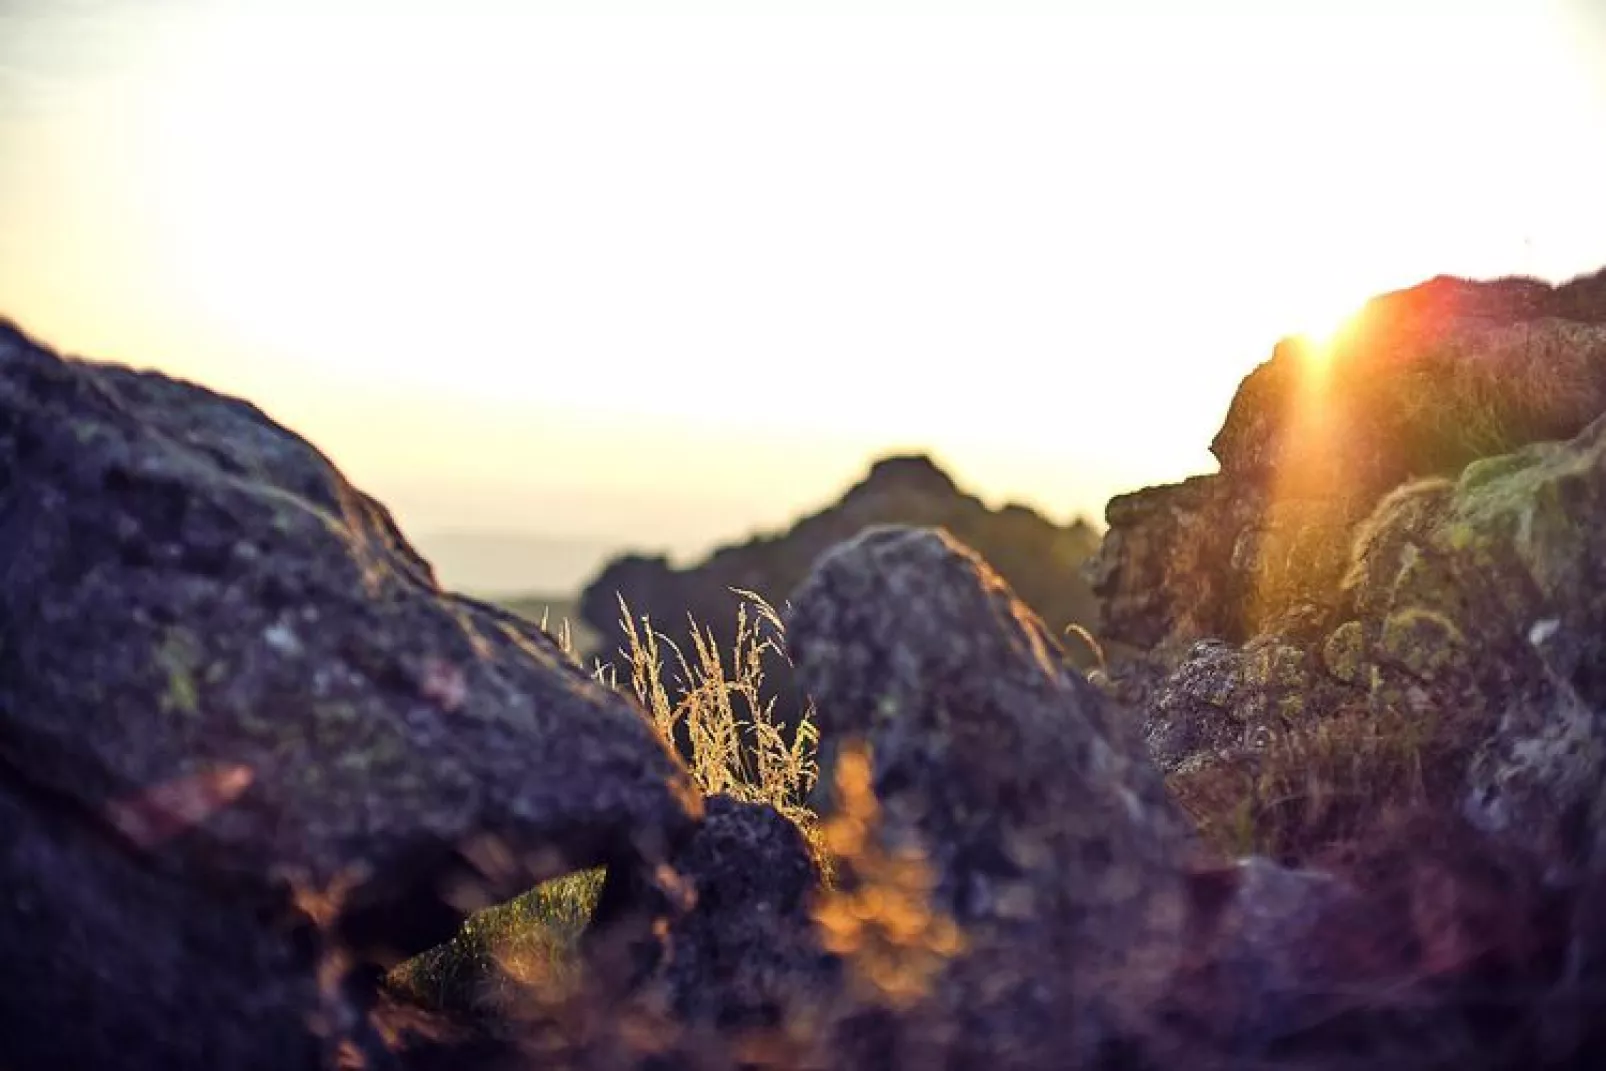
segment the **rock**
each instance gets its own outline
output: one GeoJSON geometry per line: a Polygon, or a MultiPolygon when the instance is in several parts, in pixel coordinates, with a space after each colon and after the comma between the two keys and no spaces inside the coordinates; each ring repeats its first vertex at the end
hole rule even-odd
{"type": "Polygon", "coordinates": [[[448,937],[464,912],[562,872],[602,864],[651,873],[689,832],[700,806],[684,771],[635,708],[570,665],[548,636],[514,616],[441,590],[380,505],[351,487],[322,455],[249,405],[164,376],[60,357],[0,326],[0,914],[0,1029],[9,1062],[21,1067],[300,1068],[327,1062],[341,1045],[380,1053],[364,1018],[374,976],[386,965],[448,937]]]}
{"type": "Polygon", "coordinates": [[[847,1033],[859,1036],[861,1059],[878,1065],[923,1066],[939,1052],[946,1066],[1044,1067],[1086,1065],[1144,1033],[1156,994],[1174,969],[1183,910],[1181,863],[1191,851],[1186,831],[1131,723],[1072,667],[1043,625],[976,554],[942,531],[878,526],[825,555],[796,596],[787,631],[801,682],[816,702],[822,738],[833,742],[833,806],[826,833],[839,860],[837,890],[819,911],[829,948],[843,955],[864,1003],[896,1010],[873,1046],[861,1040],[870,1027],[857,1019],[847,1033]]]}
{"type": "MultiPolygon", "coordinates": [[[[786,532],[759,536],[740,544],[721,547],[697,566],[676,570],[662,557],[631,555],[614,560],[588,585],[579,605],[582,618],[600,637],[598,650],[608,656],[624,644],[618,596],[622,595],[638,618],[643,614],[690,653],[688,614],[715,636],[720,650],[729,651],[741,596],[733,589],[755,592],[778,608],[790,597],[820,554],[872,525],[891,523],[942,526],[982,552],[1058,633],[1073,623],[1092,625],[1098,608],[1079,569],[1097,547],[1099,534],[1085,521],[1062,527],[1019,505],[993,510],[960,488],[926,456],[883,457],[839,502],[802,519],[786,532]]],[[[775,656],[765,660],[766,690],[776,698],[775,714],[782,724],[793,724],[804,707],[787,660],[775,656]]],[[[1081,665],[1091,663],[1091,653],[1078,646],[1071,652],[1081,665]]]]}
{"type": "Polygon", "coordinates": [[[1468,463],[1509,453],[1530,442],[1568,439],[1606,409],[1606,271],[1556,288],[1521,279],[1486,283],[1442,279],[1373,300],[1328,351],[1300,339],[1287,340],[1242,382],[1212,447],[1221,472],[1117,497],[1107,507],[1109,534],[1086,570],[1102,605],[1101,636],[1172,660],[1201,638],[1243,643],[1291,614],[1326,613],[1347,563],[1353,533],[1389,491],[1419,478],[1455,478],[1468,463]]]}
{"type": "Polygon", "coordinates": [[[726,1031],[779,1027],[784,1014],[811,992],[831,985],[834,964],[820,949],[810,912],[812,897],[819,891],[820,874],[799,829],[768,805],[709,797],[705,821],[674,864],[695,891],[697,905],[669,929],[669,961],[665,975],[677,1016],[694,1023],[710,1023],[726,1031]]]}
{"type": "MultiPolygon", "coordinates": [[[[1189,876],[1195,923],[1189,934],[1190,962],[1167,1000],[1168,1019],[1178,1027],[1178,1066],[1225,1068],[1263,1066],[1355,1069],[1437,1067],[1520,1068],[1535,1066],[1589,1067],[1598,1059],[1600,1036],[1569,977],[1566,946],[1575,929],[1573,899],[1590,893],[1546,886],[1530,856],[1497,849],[1454,816],[1421,812],[1381,821],[1366,840],[1323,858],[1323,869],[1289,869],[1258,856],[1189,876]]],[[[1584,1002],[1598,1008],[1598,990],[1584,1002]]]]}
{"type": "Polygon", "coordinates": [[[1599,860],[1606,800],[1599,787],[1606,772],[1606,693],[1598,668],[1606,651],[1606,598],[1601,595],[1600,563],[1606,547],[1597,519],[1606,515],[1606,417],[1566,444],[1536,444],[1512,456],[1469,466],[1457,482],[1390,499],[1369,523],[1351,579],[1351,597],[1379,620],[1370,654],[1378,667],[1374,691],[1401,693],[1407,680],[1422,707],[1442,710],[1454,705],[1483,738],[1469,773],[1465,814],[1480,827],[1521,839],[1563,869],[1587,856],[1599,860]],[[1421,524],[1423,511],[1436,523],[1421,524]]]}
{"type": "Polygon", "coordinates": [[[1407,801],[1460,811],[1485,831],[1520,841],[1560,878],[1601,855],[1595,833],[1606,804],[1595,786],[1606,771],[1606,690],[1596,669],[1606,649],[1596,530],[1606,510],[1601,414],[1606,400],[1606,272],[1557,288],[1522,280],[1485,284],[1440,280],[1371,302],[1347,337],[1324,357],[1293,341],[1244,381],[1214,445],[1222,472],[1112,501],[1109,537],[1088,570],[1105,601],[1105,634],[1144,650],[1109,671],[1109,692],[1137,701],[1150,748],[1192,816],[1241,850],[1246,829],[1282,859],[1299,858],[1367,825],[1367,810],[1407,801]],[[1351,813],[1337,821],[1332,800],[1347,798],[1351,813]]]}
{"type": "Polygon", "coordinates": [[[1258,495],[1223,496],[1220,477],[1202,476],[1171,486],[1117,496],[1107,506],[1108,531],[1098,553],[1085,564],[1084,574],[1101,601],[1100,636],[1144,651],[1164,649],[1170,643],[1242,634],[1235,617],[1245,600],[1240,591],[1241,582],[1228,566],[1233,541],[1262,511],[1258,495]]]}
{"type": "Polygon", "coordinates": [[[1261,856],[1252,855],[1226,865],[1190,874],[1190,927],[1187,938],[1187,960],[1166,1000],[1168,1011],[1185,1025],[1183,1035],[1190,1040],[1191,1063],[1210,1067],[1213,1057],[1227,1054],[1246,1063],[1273,1059],[1278,1042],[1334,1011],[1344,990],[1389,977],[1346,930],[1363,932],[1379,922],[1358,890],[1329,872],[1286,868],[1261,856]]]}
{"type": "Polygon", "coordinates": [[[1253,745],[1254,729],[1265,720],[1262,708],[1266,700],[1247,679],[1242,651],[1221,641],[1200,641],[1184,658],[1149,708],[1143,724],[1146,746],[1151,757],[1163,771],[1170,772],[1191,757],[1201,753],[1213,754],[1253,745]]]}
{"type": "MultiPolygon", "coordinates": [[[[661,935],[638,963],[634,988],[659,991],[678,1023],[695,1028],[713,1028],[729,1034],[780,1029],[787,1014],[797,1015],[808,1001],[821,1002],[834,987],[836,966],[817,940],[810,910],[821,876],[806,841],[795,825],[768,805],[714,796],[706,798],[705,819],[673,861],[674,870],[690,891],[690,910],[661,913],[661,935]]],[[[595,948],[616,938],[615,923],[653,914],[655,903],[636,901],[635,892],[611,876],[589,938],[595,948]]]]}
{"type": "Polygon", "coordinates": [[[1501,392],[1481,396],[1493,413],[1522,418],[1531,439],[1568,437],[1606,407],[1606,377],[1599,365],[1602,325],[1606,325],[1606,274],[1605,270],[1555,288],[1533,280],[1474,281],[1444,277],[1370,300],[1341,334],[1330,354],[1319,354],[1307,339],[1285,339],[1269,361],[1245,378],[1211,447],[1225,473],[1236,476],[1321,464],[1344,484],[1385,489],[1415,472],[1423,436],[1457,432],[1425,421],[1420,388],[1432,388],[1452,403],[1458,390],[1475,384],[1485,371],[1508,377],[1501,392]],[[1301,403],[1319,385],[1321,408],[1334,419],[1323,442],[1311,435],[1310,414],[1301,403]],[[1324,383],[1312,383],[1313,361],[1324,383]]]}

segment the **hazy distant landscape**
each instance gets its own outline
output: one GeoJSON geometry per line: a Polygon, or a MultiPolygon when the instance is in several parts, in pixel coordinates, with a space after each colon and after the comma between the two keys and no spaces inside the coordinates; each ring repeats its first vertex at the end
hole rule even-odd
{"type": "Polygon", "coordinates": [[[539,533],[468,531],[452,532],[424,531],[411,534],[444,585],[480,596],[552,595],[573,598],[586,581],[614,555],[627,548],[601,539],[545,536],[539,533]]]}

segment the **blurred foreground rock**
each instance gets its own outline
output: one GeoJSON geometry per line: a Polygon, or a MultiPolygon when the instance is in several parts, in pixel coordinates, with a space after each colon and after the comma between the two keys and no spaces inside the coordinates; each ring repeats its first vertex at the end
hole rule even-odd
{"type": "Polygon", "coordinates": [[[938,531],[879,527],[827,554],[800,590],[788,626],[792,652],[835,759],[829,844],[839,855],[839,888],[820,908],[827,941],[847,962],[866,1005],[890,1009],[892,1027],[857,1055],[869,1066],[1091,1067],[1100,1053],[1146,1035],[1155,1001],[1176,967],[1185,912],[1182,870],[1190,849],[1186,831],[1130,723],[1071,666],[1051,635],[976,554],[938,531]]]}
{"type": "Polygon", "coordinates": [[[379,970],[450,935],[463,912],[565,871],[602,863],[650,874],[689,832],[700,806],[681,767],[634,708],[572,668],[547,636],[512,615],[442,592],[380,505],[353,489],[317,451],[248,405],[163,376],[59,357],[0,324],[0,964],[0,1064],[19,1069],[288,1069],[333,1065],[338,1052],[383,1052],[365,1011],[379,970]]]}

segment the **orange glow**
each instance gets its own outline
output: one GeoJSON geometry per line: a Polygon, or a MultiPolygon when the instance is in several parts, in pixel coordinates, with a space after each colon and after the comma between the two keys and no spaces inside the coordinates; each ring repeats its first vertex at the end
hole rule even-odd
{"type": "Polygon", "coordinates": [[[1354,318],[1343,318],[1319,340],[1305,336],[1280,354],[1278,360],[1293,359],[1288,373],[1297,379],[1286,392],[1286,406],[1280,428],[1278,457],[1255,533],[1252,555],[1244,564],[1250,573],[1244,619],[1251,629],[1260,628],[1299,601],[1296,593],[1337,567],[1343,552],[1345,456],[1345,416],[1335,395],[1344,355],[1343,339],[1354,318]]]}

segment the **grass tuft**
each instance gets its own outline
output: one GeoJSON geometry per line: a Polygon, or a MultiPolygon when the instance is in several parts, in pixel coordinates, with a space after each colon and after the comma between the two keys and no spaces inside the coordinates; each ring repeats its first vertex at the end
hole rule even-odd
{"type": "Polygon", "coordinates": [[[733,589],[745,602],[740,606],[728,664],[722,657],[712,633],[688,616],[692,650],[689,657],[671,638],[655,630],[645,615],[638,625],[622,595],[619,599],[631,690],[663,738],[682,752],[695,783],[705,796],[725,795],[747,802],[764,802],[796,824],[812,844],[819,844],[817,817],[805,802],[819,774],[816,759],[818,736],[810,706],[790,732],[773,717],[774,697],[765,698],[763,685],[764,663],[768,656],[787,657],[780,641],[785,629],[776,610],[757,593],[733,589]],[[665,648],[672,657],[673,680],[666,679],[665,648]]]}

